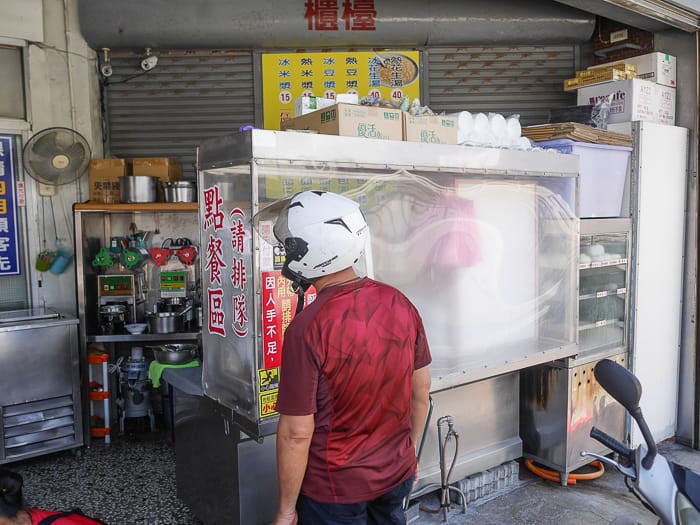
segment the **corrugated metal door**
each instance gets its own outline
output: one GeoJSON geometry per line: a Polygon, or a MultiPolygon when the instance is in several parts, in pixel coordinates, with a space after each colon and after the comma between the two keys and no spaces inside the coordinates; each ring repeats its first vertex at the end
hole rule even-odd
{"type": "Polygon", "coordinates": [[[547,123],[549,108],[576,105],[576,92],[563,92],[563,80],[575,76],[578,53],[577,46],[564,45],[557,46],[430,48],[427,52],[427,64],[424,68],[424,76],[428,77],[427,102],[433,111],[450,113],[465,110],[473,113],[484,112],[496,112],[507,116],[519,113],[522,125],[547,123]]]}
{"type": "Polygon", "coordinates": [[[108,78],[104,87],[107,134],[106,153],[121,158],[146,157],[169,157],[181,160],[186,179],[195,180],[195,148],[203,139],[235,131],[241,126],[255,124],[254,81],[252,52],[183,51],[159,52],[157,66],[146,73],[139,67],[145,53],[123,53],[110,57],[114,75],[108,78]]]}

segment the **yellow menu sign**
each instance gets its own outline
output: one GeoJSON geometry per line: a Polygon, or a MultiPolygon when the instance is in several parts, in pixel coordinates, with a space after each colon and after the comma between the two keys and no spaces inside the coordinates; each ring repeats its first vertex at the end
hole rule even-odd
{"type": "Polygon", "coordinates": [[[338,94],[346,93],[357,94],[359,98],[366,97],[389,100],[398,106],[406,96],[411,101],[420,96],[419,75],[419,51],[393,51],[389,52],[337,52],[262,54],[264,129],[280,130],[280,123],[294,117],[294,101],[301,96],[313,96],[334,100],[338,94]]]}

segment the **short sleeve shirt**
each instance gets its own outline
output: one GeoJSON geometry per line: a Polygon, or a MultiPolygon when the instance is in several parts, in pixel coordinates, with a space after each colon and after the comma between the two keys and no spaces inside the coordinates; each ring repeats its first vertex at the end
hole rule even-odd
{"type": "Polygon", "coordinates": [[[431,359],[422,321],[414,305],[398,289],[366,278],[347,284],[328,287],[319,292],[316,300],[295,317],[285,333],[277,411],[287,415],[314,415],[315,423],[307,469],[301,492],[316,501],[327,503],[354,503],[371,500],[390,491],[412,475],[416,465],[415,450],[410,440],[412,383],[413,372],[428,365],[431,359]]]}

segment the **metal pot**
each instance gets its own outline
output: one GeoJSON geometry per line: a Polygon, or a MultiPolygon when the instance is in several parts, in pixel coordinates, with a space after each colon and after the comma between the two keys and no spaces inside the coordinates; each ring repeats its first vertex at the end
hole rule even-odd
{"type": "Polygon", "coordinates": [[[119,178],[120,184],[120,193],[121,201],[125,203],[148,203],[157,201],[157,186],[158,178],[150,176],[123,176],[119,178]]]}
{"type": "Polygon", "coordinates": [[[183,330],[184,320],[184,315],[191,310],[191,306],[189,306],[179,312],[148,312],[146,315],[149,325],[151,333],[174,333],[183,330]]]}
{"type": "Polygon", "coordinates": [[[151,347],[153,351],[155,359],[162,364],[171,364],[169,365],[184,364],[190,362],[196,357],[196,352],[198,347],[196,344],[180,343],[175,344],[166,344],[159,346],[151,347]]]}
{"type": "Polygon", "coordinates": [[[195,183],[188,181],[177,181],[173,182],[161,183],[163,190],[165,202],[195,202],[195,183]]]}

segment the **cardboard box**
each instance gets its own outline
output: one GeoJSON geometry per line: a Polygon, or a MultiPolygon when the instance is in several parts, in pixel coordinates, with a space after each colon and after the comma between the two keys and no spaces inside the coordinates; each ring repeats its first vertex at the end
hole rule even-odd
{"type": "Polygon", "coordinates": [[[608,67],[622,63],[636,67],[636,78],[647,80],[666,86],[673,87],[677,87],[676,76],[676,57],[665,53],[655,52],[609,63],[593,66],[587,69],[595,69],[608,67]]]}
{"type": "Polygon", "coordinates": [[[314,131],[323,134],[391,140],[403,140],[403,130],[402,111],[395,109],[358,105],[342,104],[336,105],[295,118],[282,123],[282,130],[314,131]]]}
{"type": "Polygon", "coordinates": [[[613,81],[624,80],[637,77],[633,67],[625,64],[620,64],[621,68],[615,66],[600,68],[593,70],[577,71],[575,78],[567,79],[564,82],[564,91],[571,91],[583,87],[613,81]]]}
{"type": "Polygon", "coordinates": [[[159,157],[157,158],[134,158],[132,161],[132,167],[133,175],[138,176],[153,176],[158,177],[161,182],[172,182],[182,180],[183,176],[182,171],[182,165],[179,160],[170,158],[159,157]]]}
{"type": "Polygon", "coordinates": [[[108,204],[116,204],[120,202],[120,186],[119,179],[128,174],[128,165],[125,159],[91,159],[89,167],[89,201],[108,204]]]}
{"type": "Polygon", "coordinates": [[[452,145],[457,144],[457,130],[458,126],[456,118],[444,115],[418,116],[403,113],[404,132],[403,135],[405,141],[436,144],[448,144],[452,145]]]}
{"type": "Polygon", "coordinates": [[[336,104],[336,101],[332,99],[328,99],[320,97],[316,97],[302,96],[294,100],[294,113],[295,117],[301,116],[336,104]]]}
{"type": "Polygon", "coordinates": [[[675,125],[675,107],[676,89],[638,78],[585,87],[578,89],[577,105],[594,105],[604,96],[611,95],[611,104],[608,119],[609,124],[634,121],[638,120],[670,125],[675,125]]]}

